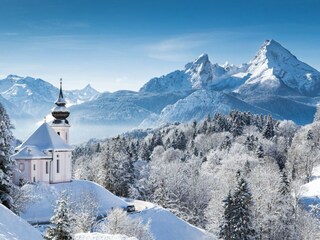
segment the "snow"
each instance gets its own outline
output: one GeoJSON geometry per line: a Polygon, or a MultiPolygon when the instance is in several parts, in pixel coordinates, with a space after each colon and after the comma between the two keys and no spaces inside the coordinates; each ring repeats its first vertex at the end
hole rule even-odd
{"type": "Polygon", "coordinates": [[[315,198],[320,198],[320,165],[316,167],[315,167],[313,171],[313,175],[312,178],[313,180],[306,184],[302,186],[301,191],[302,197],[315,198]]]}
{"type": "Polygon", "coordinates": [[[20,151],[15,154],[14,154],[10,157],[13,159],[46,159],[46,158],[50,159],[52,157],[47,155],[45,153],[35,146],[24,146],[20,151]]]}
{"type": "Polygon", "coordinates": [[[0,239],[5,240],[39,240],[43,239],[40,232],[25,221],[0,204],[0,239]]]}
{"type": "Polygon", "coordinates": [[[251,85],[258,85],[251,90],[254,90],[257,86],[265,91],[275,90],[280,88],[282,83],[287,87],[295,90],[299,93],[310,95],[318,95],[320,87],[320,74],[317,70],[306,64],[300,61],[290,52],[277,42],[274,40],[267,40],[262,46],[256,56],[249,64],[248,72],[251,76],[240,89],[237,89],[236,92],[243,92],[247,93],[251,85]]]}
{"type": "Polygon", "coordinates": [[[312,206],[320,204],[320,165],[316,167],[315,167],[313,171],[312,180],[308,183],[303,185],[300,189],[300,202],[305,206],[303,207],[309,211],[313,210],[312,209],[312,206]]]}
{"type": "Polygon", "coordinates": [[[40,183],[36,185],[25,185],[24,188],[28,188],[38,199],[35,201],[27,203],[26,211],[21,214],[21,217],[29,222],[37,223],[38,222],[48,222],[53,214],[55,203],[59,196],[62,191],[66,191],[69,197],[71,197],[70,201],[74,202],[79,200],[85,193],[92,194],[95,198],[98,204],[99,208],[98,207],[99,214],[104,214],[110,209],[115,207],[124,208],[128,205],[125,201],[118,197],[114,195],[110,192],[101,186],[93,182],[82,180],[74,180],[70,183],[66,183],[50,184],[40,183]]]}
{"type": "Polygon", "coordinates": [[[150,229],[156,240],[174,240],[178,239],[189,240],[195,240],[214,239],[212,235],[208,234],[207,232],[188,223],[179,218],[172,213],[165,209],[149,202],[135,200],[130,203],[136,206],[136,210],[141,212],[129,215],[135,218],[142,218],[146,224],[151,219],[150,229]]]}
{"type": "MultiPolygon", "coordinates": [[[[245,102],[229,94],[217,91],[209,90],[199,90],[194,92],[185,98],[179,100],[175,103],[171,105],[166,106],[161,112],[158,116],[154,114],[152,115],[141,123],[140,127],[155,127],[163,125],[167,123],[180,122],[186,122],[194,120],[201,120],[209,114],[212,116],[218,112],[224,114],[228,114],[232,109],[237,109],[241,111],[249,111],[253,113],[260,114],[270,114],[270,112],[264,110],[256,107],[245,102]]],[[[278,115],[276,116],[279,120],[282,117],[278,115]]]]}
{"type": "Polygon", "coordinates": [[[124,235],[115,235],[99,233],[94,232],[96,233],[80,233],[75,235],[75,240],[89,240],[87,239],[94,240],[138,240],[137,238],[133,237],[128,237],[124,235]]]}
{"type": "Polygon", "coordinates": [[[28,139],[15,149],[20,150],[27,146],[35,146],[39,149],[43,151],[46,150],[72,150],[72,147],[65,143],[62,139],[48,124],[48,123],[44,122],[28,139]]]}
{"type": "MultiPolygon", "coordinates": [[[[99,206],[99,213],[104,214],[113,208],[123,208],[130,204],[135,204],[137,212],[128,215],[134,218],[140,217],[146,224],[151,219],[150,229],[156,240],[175,240],[177,239],[192,240],[211,239],[208,233],[182,220],[167,210],[151,203],[137,200],[130,201],[126,201],[114,195],[99,185],[90,181],[74,180],[70,183],[52,184],[25,185],[24,188],[28,188],[32,191],[34,195],[41,198],[35,202],[31,202],[27,203],[26,211],[20,215],[21,217],[26,220],[33,223],[42,222],[48,222],[52,216],[55,202],[62,191],[65,190],[71,197],[70,201],[77,201],[83,192],[91,192],[95,196],[99,206]]],[[[106,240],[104,239],[134,240],[134,238],[127,238],[124,236],[112,236],[107,234],[93,233],[86,233],[82,234],[77,234],[76,240],[89,239],[106,240]]]]}

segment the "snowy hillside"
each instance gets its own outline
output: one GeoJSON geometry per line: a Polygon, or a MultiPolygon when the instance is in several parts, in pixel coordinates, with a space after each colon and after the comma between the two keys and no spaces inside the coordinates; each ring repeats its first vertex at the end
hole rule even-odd
{"type": "Polygon", "coordinates": [[[74,122],[97,124],[103,125],[112,124],[128,124],[133,126],[137,126],[142,121],[154,113],[158,114],[165,107],[188,95],[190,92],[179,92],[157,93],[139,93],[131,91],[119,91],[112,93],[103,93],[95,100],[71,107],[70,111],[71,111],[70,119],[74,122]]]}
{"type": "MultiPolygon", "coordinates": [[[[200,120],[204,118],[209,114],[212,116],[216,113],[228,114],[232,110],[237,109],[241,111],[249,111],[253,113],[267,115],[272,113],[263,109],[247,103],[227,93],[219,92],[211,90],[198,90],[185,98],[178,101],[174,105],[169,105],[163,109],[159,116],[153,115],[143,121],[140,126],[143,127],[153,126],[157,126],[165,124],[169,122],[187,122],[191,120],[200,120]]],[[[283,118],[279,115],[277,115],[278,120],[283,118]]]]}
{"type": "Polygon", "coordinates": [[[96,233],[80,233],[75,235],[75,240],[89,240],[87,239],[94,240],[138,240],[137,238],[133,237],[128,237],[124,235],[113,235],[101,233],[94,232],[96,233]]]}
{"type": "Polygon", "coordinates": [[[155,237],[156,240],[173,240],[177,239],[190,240],[203,240],[207,239],[207,240],[211,239],[213,240],[212,235],[210,239],[209,236],[204,230],[195,227],[178,218],[173,214],[167,210],[157,206],[153,206],[147,203],[148,207],[144,210],[136,214],[133,214],[132,217],[137,218],[142,218],[146,222],[151,218],[151,231],[155,237]]]}
{"type": "Polygon", "coordinates": [[[91,182],[87,181],[75,180],[69,183],[53,184],[25,185],[24,187],[31,191],[34,195],[38,197],[37,201],[32,201],[27,204],[26,209],[21,215],[21,217],[29,222],[48,222],[53,214],[54,206],[56,201],[60,195],[62,191],[66,191],[71,198],[70,201],[76,201],[82,197],[82,194],[93,194],[95,198],[98,203],[100,213],[104,213],[113,207],[125,208],[128,204],[127,203],[96,183],[91,182]]]}
{"type": "Polygon", "coordinates": [[[1,204],[0,205],[0,239],[3,240],[39,240],[43,239],[40,232],[33,227],[28,223],[16,215],[6,208],[1,204]]]}
{"type": "Polygon", "coordinates": [[[301,200],[308,209],[310,210],[312,205],[316,205],[320,204],[320,166],[318,166],[314,168],[312,176],[312,180],[308,183],[302,186],[301,191],[301,196],[300,198],[301,200]]]}
{"type": "MultiPolygon", "coordinates": [[[[63,190],[70,196],[70,202],[77,202],[85,193],[92,194],[97,202],[99,207],[99,214],[104,215],[113,208],[125,208],[129,203],[113,194],[98,184],[88,181],[78,180],[74,180],[69,183],[52,184],[26,185],[24,187],[31,191],[32,194],[38,198],[37,200],[27,203],[26,209],[21,215],[22,218],[30,222],[36,223],[39,222],[48,222],[52,216],[55,202],[63,190]]],[[[206,232],[191,225],[180,219],[168,211],[162,208],[149,203],[138,201],[137,206],[138,213],[131,214],[130,216],[135,218],[137,217],[142,218],[145,223],[151,218],[151,231],[155,237],[156,240],[168,240],[172,239],[197,240],[203,239],[207,236],[206,232]]],[[[118,238],[110,238],[110,236],[102,234],[78,234],[76,239],[82,240],[86,237],[95,237],[91,239],[118,239],[118,238]]],[[[126,240],[129,238],[118,236],[122,240],[126,240]]],[[[128,239],[133,240],[133,238],[128,239]]]]}

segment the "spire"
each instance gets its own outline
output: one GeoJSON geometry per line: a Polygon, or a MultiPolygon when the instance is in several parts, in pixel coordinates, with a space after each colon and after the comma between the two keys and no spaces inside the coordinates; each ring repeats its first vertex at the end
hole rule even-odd
{"type": "Polygon", "coordinates": [[[65,106],[66,104],[66,102],[63,96],[62,85],[62,78],[60,78],[60,90],[58,98],[56,102],[55,103],[56,105],[61,106],[65,106]]]}
{"type": "Polygon", "coordinates": [[[62,78],[60,78],[60,89],[58,98],[55,103],[57,105],[56,107],[52,109],[52,116],[56,119],[52,122],[55,123],[60,123],[65,122],[63,123],[68,123],[67,117],[68,117],[70,113],[69,112],[67,108],[65,107],[66,103],[66,102],[63,96],[62,85],[62,78]]]}

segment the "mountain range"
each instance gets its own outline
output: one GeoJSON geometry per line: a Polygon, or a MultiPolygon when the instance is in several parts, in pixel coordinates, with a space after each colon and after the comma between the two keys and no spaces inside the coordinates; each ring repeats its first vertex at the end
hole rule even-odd
{"type": "MultiPolygon", "coordinates": [[[[81,90],[65,91],[65,95],[69,103],[71,114],[70,118],[72,123],[78,126],[98,126],[97,131],[101,135],[96,135],[93,131],[89,131],[90,137],[100,137],[110,135],[100,128],[110,126],[113,130],[119,126],[118,134],[127,127],[155,127],[170,122],[184,122],[194,120],[200,120],[208,114],[212,115],[217,112],[226,113],[234,109],[261,114],[268,114],[278,119],[289,119],[301,125],[306,124],[312,121],[320,95],[320,74],[318,70],[299,60],[279,43],[274,40],[266,40],[251,61],[240,66],[229,64],[222,65],[211,62],[207,54],[202,54],[192,62],[186,64],[184,68],[150,80],[137,92],[124,90],[112,93],[108,92],[100,93],[89,85],[81,90]]],[[[40,119],[50,111],[57,96],[58,89],[46,81],[29,77],[25,78],[10,74],[8,77],[0,81],[0,102],[4,104],[13,120],[29,118],[40,119]]]]}

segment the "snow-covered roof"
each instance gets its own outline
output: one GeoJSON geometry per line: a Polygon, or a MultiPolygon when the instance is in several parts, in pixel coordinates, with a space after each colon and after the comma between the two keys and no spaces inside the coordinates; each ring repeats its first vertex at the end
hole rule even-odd
{"type": "Polygon", "coordinates": [[[47,155],[37,147],[35,146],[25,146],[16,153],[11,156],[12,158],[17,160],[18,159],[43,159],[52,158],[52,156],[49,156],[47,155]]]}
{"type": "Polygon", "coordinates": [[[64,142],[62,138],[45,122],[28,138],[28,139],[15,149],[17,150],[21,150],[23,148],[27,146],[34,146],[41,151],[50,150],[72,150],[72,147],[64,142]]]}

